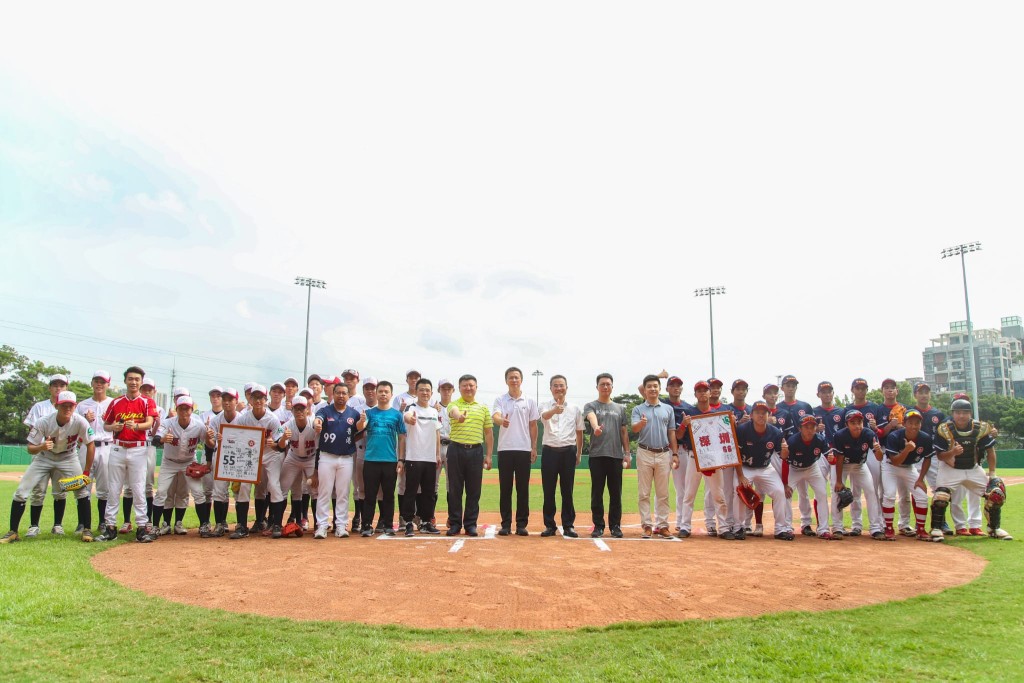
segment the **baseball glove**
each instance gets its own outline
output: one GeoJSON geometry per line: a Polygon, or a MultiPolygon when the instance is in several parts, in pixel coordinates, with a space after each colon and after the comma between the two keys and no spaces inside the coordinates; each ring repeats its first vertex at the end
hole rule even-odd
{"type": "Polygon", "coordinates": [[[1000,506],[1005,502],[1006,496],[1006,492],[1005,485],[1000,477],[992,477],[989,481],[987,485],[985,497],[989,504],[995,506],[1000,506]]]}
{"type": "Polygon", "coordinates": [[[200,479],[211,472],[211,468],[206,464],[193,462],[188,465],[185,471],[186,476],[196,479],[200,479]]]}
{"type": "Polygon", "coordinates": [[[854,499],[852,491],[849,487],[846,487],[835,493],[838,499],[837,506],[840,511],[851,505],[854,499]]]}
{"type": "Polygon", "coordinates": [[[763,501],[759,495],[752,486],[740,484],[736,488],[737,495],[745,506],[753,510],[763,501]]]}
{"type": "Polygon", "coordinates": [[[58,484],[62,492],[76,491],[91,484],[92,480],[87,476],[82,474],[71,477],[62,478],[58,480],[58,484]]]}
{"type": "Polygon", "coordinates": [[[889,418],[890,421],[894,421],[902,424],[905,415],[906,409],[902,404],[897,403],[890,411],[889,418]]]}
{"type": "Polygon", "coordinates": [[[304,536],[303,535],[303,531],[300,525],[294,522],[289,522],[282,528],[282,536],[287,537],[291,536],[297,538],[304,536]]]}

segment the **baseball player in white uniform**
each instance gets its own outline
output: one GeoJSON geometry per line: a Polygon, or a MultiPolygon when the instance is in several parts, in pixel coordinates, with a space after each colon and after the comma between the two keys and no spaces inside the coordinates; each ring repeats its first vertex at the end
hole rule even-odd
{"type": "MultiPolygon", "coordinates": [[[[291,491],[293,502],[301,498],[304,483],[315,475],[315,457],[317,449],[318,433],[314,426],[314,421],[307,415],[307,401],[305,397],[299,396],[292,400],[292,416],[284,422],[278,444],[279,448],[286,451],[280,474],[280,484],[282,491],[291,491]]],[[[273,529],[272,537],[281,538],[281,529],[273,529]]],[[[296,510],[292,509],[293,522],[296,510]]],[[[325,525],[327,517],[320,521],[325,525]]]]}
{"type": "MultiPolygon", "coordinates": [[[[202,412],[200,416],[205,426],[209,427],[215,417],[221,414],[223,410],[223,402],[222,397],[223,389],[219,386],[214,386],[209,390],[208,395],[211,405],[210,409],[202,412]]],[[[212,504],[213,500],[214,473],[212,463],[214,446],[204,444],[207,454],[206,460],[211,464],[211,471],[202,478],[203,491],[207,501],[212,504]]]]}
{"type": "MultiPolygon", "coordinates": [[[[153,523],[158,529],[158,535],[167,535],[172,533],[171,520],[172,510],[175,518],[175,524],[172,531],[176,535],[186,535],[183,522],[188,505],[189,495],[189,484],[185,481],[186,477],[175,477],[166,493],[162,516],[154,513],[153,523]]],[[[173,389],[172,400],[172,407],[160,422],[150,443],[150,447],[154,449],[155,460],[155,450],[163,444],[162,440],[166,432],[165,424],[177,418],[176,407],[178,399],[183,396],[190,396],[189,389],[182,387],[173,389]]],[[[156,497],[154,492],[154,507],[156,497]]]]}
{"type": "MultiPolygon", "coordinates": [[[[23,423],[31,429],[39,419],[56,412],[56,404],[59,394],[67,388],[68,378],[62,374],[54,374],[49,379],[48,386],[50,398],[34,403],[23,423]]],[[[42,480],[31,493],[30,500],[30,525],[25,538],[31,538],[36,536],[40,533],[39,524],[48,482],[42,480]]],[[[64,534],[62,524],[66,501],[66,494],[60,490],[55,477],[52,482],[53,494],[54,522],[54,534],[59,535],[64,534]]]]}
{"type": "MultiPolygon", "coordinates": [[[[153,518],[152,513],[156,460],[156,447],[152,442],[159,427],[161,417],[158,411],[155,415],[152,423],[146,435],[146,453],[147,467],[144,491],[145,495],[145,505],[147,522],[155,529],[159,521],[153,518]]],[[[134,504],[133,500],[134,496],[126,481],[123,493],[123,507],[124,521],[119,531],[120,535],[130,533],[132,526],[130,519],[130,514],[134,504]]],[[[156,390],[155,381],[148,377],[144,377],[139,392],[156,406],[155,400],[156,390]]]]}
{"type": "MultiPolygon", "coordinates": [[[[185,471],[195,460],[197,448],[207,437],[207,427],[201,419],[193,414],[194,402],[190,396],[182,395],[176,399],[175,418],[164,422],[161,426],[161,441],[163,445],[163,458],[157,482],[157,488],[154,499],[154,514],[157,518],[162,512],[170,491],[177,486],[185,486],[195,500],[196,511],[200,521],[200,534],[209,534],[209,507],[203,489],[202,480],[186,476],[185,471]]],[[[178,534],[185,535],[183,527],[178,534]]],[[[185,495],[186,507],[188,494],[185,495]]]]}
{"type": "MultiPolygon", "coordinates": [[[[221,437],[220,431],[222,426],[238,424],[242,414],[236,411],[236,406],[238,402],[238,391],[230,387],[224,389],[222,393],[222,412],[213,418],[207,428],[207,446],[215,451],[221,437]]],[[[213,537],[220,537],[228,532],[227,517],[229,501],[229,492],[232,482],[227,481],[215,480],[213,490],[213,508],[216,525],[213,532],[213,537]]],[[[240,513],[240,503],[241,486],[236,493],[236,516],[240,513]]],[[[245,511],[247,517],[248,501],[248,493],[246,493],[245,511]]]]}
{"type": "MultiPolygon", "coordinates": [[[[78,403],[76,412],[86,418],[95,433],[95,456],[91,470],[95,488],[98,528],[97,533],[101,533],[108,494],[106,468],[106,460],[115,435],[104,430],[102,418],[113,399],[106,395],[111,376],[106,371],[98,370],[93,373],[91,383],[94,395],[78,403]]],[[[79,528],[75,534],[81,533],[82,524],[80,519],[79,528]]]]}
{"type": "MultiPolygon", "coordinates": [[[[64,391],[58,395],[56,411],[36,421],[28,436],[28,452],[34,456],[15,492],[12,503],[10,530],[0,539],[0,543],[8,543],[20,540],[17,531],[24,512],[26,499],[39,484],[55,477],[59,480],[84,474],[78,455],[78,448],[84,444],[86,448],[86,464],[84,472],[88,473],[93,463],[95,450],[93,445],[94,434],[85,418],[75,412],[76,398],[74,392],[64,391]]],[[[92,542],[89,496],[89,488],[86,484],[76,492],[79,518],[85,526],[82,535],[83,541],[92,542]]]]}
{"type": "MultiPolygon", "coordinates": [[[[278,439],[282,433],[280,422],[267,408],[267,388],[258,384],[251,389],[249,410],[239,416],[234,423],[239,426],[257,427],[263,430],[265,445],[262,460],[260,480],[266,480],[271,499],[271,525],[280,527],[284,508],[284,499],[280,484],[280,470],[284,454],[276,448],[278,439]]],[[[253,493],[253,484],[241,483],[236,499],[236,513],[237,517],[236,530],[231,534],[230,539],[239,539],[248,537],[251,531],[247,525],[247,516],[250,499],[253,493]]]]}

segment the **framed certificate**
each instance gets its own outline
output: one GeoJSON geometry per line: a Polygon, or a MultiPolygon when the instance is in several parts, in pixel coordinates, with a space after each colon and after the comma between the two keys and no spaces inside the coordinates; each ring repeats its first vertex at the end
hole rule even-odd
{"type": "Polygon", "coordinates": [[[690,427],[688,431],[696,460],[697,468],[701,470],[712,470],[728,467],[738,467],[742,464],[736,444],[736,437],[733,413],[729,412],[710,413],[691,417],[690,427]]]}
{"type": "Polygon", "coordinates": [[[266,438],[263,429],[256,427],[229,425],[221,425],[219,442],[215,460],[215,480],[232,481],[255,484],[259,482],[260,467],[266,438]]]}

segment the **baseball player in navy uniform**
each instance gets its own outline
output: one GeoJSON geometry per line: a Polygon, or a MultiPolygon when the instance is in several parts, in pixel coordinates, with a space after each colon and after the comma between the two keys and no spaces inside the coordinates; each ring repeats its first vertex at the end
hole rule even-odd
{"type": "Polygon", "coordinates": [[[788,447],[779,428],[768,424],[769,408],[765,402],[759,400],[753,404],[750,420],[738,425],[736,430],[737,442],[742,462],[741,483],[752,486],[762,498],[771,497],[774,520],[774,537],[780,540],[793,540],[792,513],[789,501],[785,494],[785,487],[778,472],[772,465],[772,455],[787,450],[788,458],[788,447]]]}
{"type": "MultiPolygon", "coordinates": [[[[823,475],[829,483],[837,482],[836,471],[836,456],[834,452],[834,437],[837,431],[844,428],[843,409],[834,404],[834,388],[831,382],[823,381],[818,384],[816,393],[822,404],[812,409],[818,423],[818,430],[825,438],[829,445],[829,449],[820,461],[823,475]]],[[[833,536],[841,536],[843,532],[842,518],[834,515],[838,511],[836,497],[833,495],[830,508],[833,513],[832,528],[833,536]]]]}
{"type": "MultiPolygon", "coordinates": [[[[922,415],[923,420],[921,430],[934,437],[938,426],[947,420],[946,415],[930,404],[931,390],[927,383],[921,382],[915,384],[913,390],[916,403],[915,407],[922,415]]],[[[950,512],[953,519],[957,535],[969,536],[967,516],[964,515],[963,504],[965,497],[969,499],[968,504],[969,510],[976,512],[979,526],[981,518],[980,501],[975,495],[967,496],[964,487],[958,486],[953,491],[951,497],[952,508],[950,512]]],[[[954,531],[948,525],[944,516],[931,519],[931,530],[939,529],[944,535],[953,535],[954,531]]],[[[938,468],[933,460],[932,466],[928,468],[926,475],[926,482],[932,492],[936,486],[938,468]]]]}
{"type": "Polygon", "coordinates": [[[319,411],[314,420],[314,429],[318,435],[319,445],[315,462],[317,501],[317,526],[313,538],[326,539],[328,522],[331,518],[333,504],[334,534],[338,539],[348,537],[349,489],[354,469],[356,450],[356,436],[366,425],[365,407],[360,412],[349,405],[348,386],[344,383],[333,387],[333,403],[319,411]]]}
{"type": "MultiPolygon", "coordinates": [[[[877,438],[875,419],[876,404],[867,400],[866,396],[869,386],[867,381],[863,378],[855,378],[851,384],[851,391],[853,395],[853,401],[844,408],[843,417],[845,421],[850,411],[857,410],[865,419],[864,427],[875,433],[877,438]]],[[[873,489],[880,508],[881,502],[881,487],[880,460],[868,457],[866,465],[872,478],[873,489]]],[[[850,514],[853,519],[862,520],[862,510],[859,501],[856,497],[850,508],[850,514]]]]}
{"type": "MultiPolygon", "coordinates": [[[[902,417],[907,407],[897,401],[898,385],[893,378],[885,378],[882,383],[883,403],[875,405],[875,424],[874,428],[880,440],[884,445],[889,434],[903,426],[902,417]]],[[[899,532],[903,535],[909,537],[915,537],[916,533],[911,525],[911,499],[901,497],[898,501],[899,532]]],[[[884,481],[881,487],[884,496],[884,481]]]]}
{"type": "MultiPolygon", "coordinates": [[[[880,502],[874,494],[874,484],[867,466],[868,459],[881,459],[883,452],[874,432],[865,426],[863,414],[856,410],[851,410],[845,413],[846,427],[835,433],[832,444],[836,452],[836,472],[834,492],[838,493],[846,484],[850,486],[855,502],[859,502],[863,496],[868,514],[869,530],[874,540],[885,540],[880,502]]],[[[838,507],[838,496],[834,495],[832,507],[833,523],[833,536],[837,527],[841,532],[842,514],[838,507]]],[[[850,536],[861,536],[863,520],[860,515],[853,515],[850,536]]]]}
{"type": "Polygon", "coordinates": [[[894,503],[897,496],[912,499],[916,520],[916,539],[923,541],[940,541],[944,538],[941,533],[934,537],[925,530],[928,508],[928,494],[925,478],[934,450],[933,438],[921,430],[922,416],[915,408],[906,411],[903,417],[904,426],[892,430],[885,440],[885,458],[881,464],[883,487],[882,507],[886,537],[894,537],[893,526],[894,503]]]}
{"type": "MultiPolygon", "coordinates": [[[[819,463],[820,458],[828,449],[828,445],[823,436],[817,433],[817,421],[813,414],[806,414],[801,418],[799,431],[787,440],[788,454],[783,451],[782,479],[784,484],[798,490],[809,488],[813,490],[815,501],[822,501],[818,508],[816,536],[828,541],[833,538],[829,529],[828,510],[827,482],[822,475],[819,463]]],[[[816,535],[811,529],[810,506],[805,514],[801,508],[801,530],[804,535],[816,535]]]]}
{"type": "MultiPolygon", "coordinates": [[[[781,384],[784,397],[782,402],[778,403],[779,413],[784,413],[779,422],[788,441],[796,433],[804,417],[814,415],[813,409],[807,402],[796,400],[796,393],[799,383],[796,377],[792,375],[787,375],[782,378],[781,384]]],[[[812,503],[807,489],[803,487],[798,487],[797,491],[799,502],[799,508],[802,520],[809,519],[812,511],[812,503]]],[[[813,506],[813,512],[817,518],[823,513],[827,518],[828,502],[827,496],[820,505],[816,496],[813,506]]],[[[804,535],[814,535],[809,524],[804,523],[801,530],[804,535]]],[[[829,448],[827,447],[822,450],[822,458],[829,448]]],[[[825,490],[828,491],[827,480],[825,490]]],[[[823,467],[819,461],[819,468],[823,467]]]]}

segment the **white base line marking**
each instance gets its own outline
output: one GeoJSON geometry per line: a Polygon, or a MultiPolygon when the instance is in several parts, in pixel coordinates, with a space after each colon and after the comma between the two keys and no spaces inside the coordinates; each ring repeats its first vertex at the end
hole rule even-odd
{"type": "Polygon", "coordinates": [[[465,540],[461,539],[453,543],[448,552],[451,553],[455,553],[462,549],[465,543],[465,540]]]}
{"type": "Polygon", "coordinates": [[[610,552],[611,548],[601,539],[593,539],[594,544],[596,545],[599,550],[606,552],[610,552]]]}

